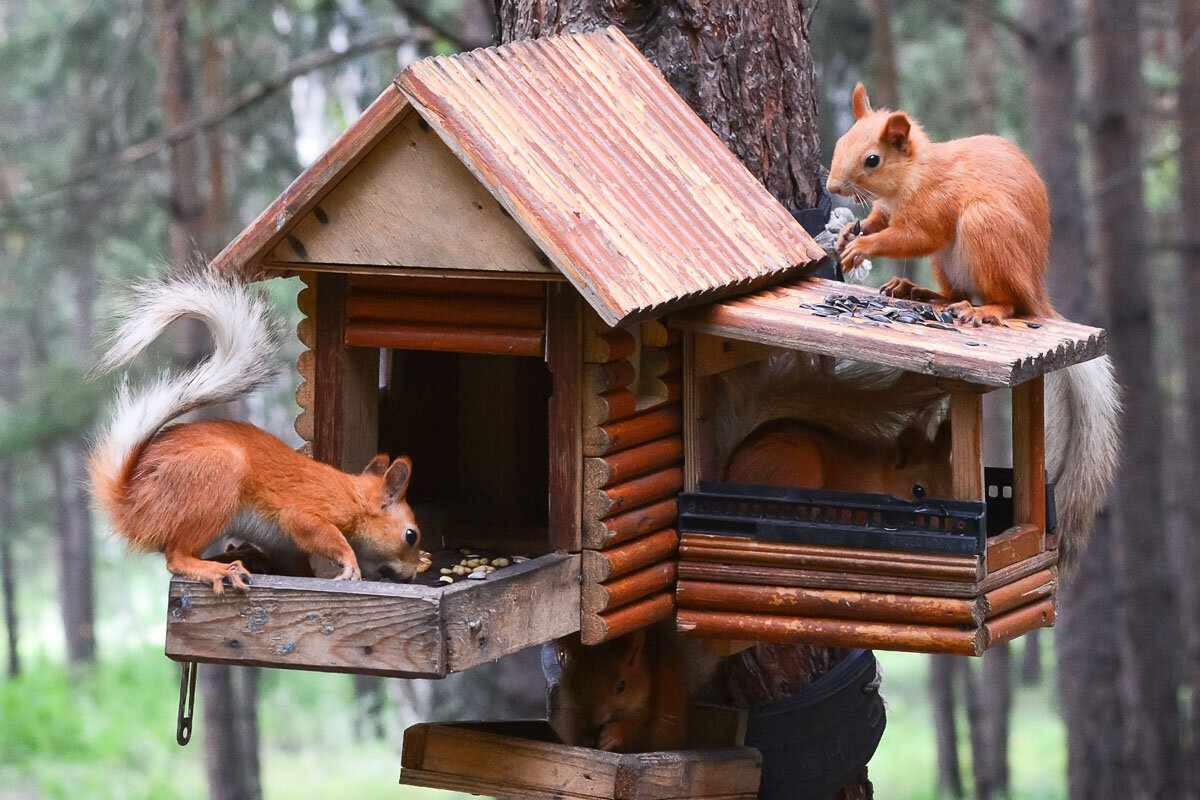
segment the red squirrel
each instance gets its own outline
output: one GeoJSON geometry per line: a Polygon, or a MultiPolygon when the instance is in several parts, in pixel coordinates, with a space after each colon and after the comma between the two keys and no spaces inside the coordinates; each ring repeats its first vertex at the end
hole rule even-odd
{"type": "Polygon", "coordinates": [[[249,424],[224,419],[167,425],[194,408],[235,400],[272,378],[277,336],[266,301],[252,296],[245,287],[208,275],[192,275],[138,285],[135,302],[126,311],[111,348],[96,369],[107,373],[135,358],[175,320],[196,316],[209,327],[215,346],[214,355],[187,373],[162,378],[138,392],[122,384],[112,416],[88,464],[92,494],[115,528],[134,548],[164,552],[167,568],[174,574],[207,582],[221,595],[226,581],[242,590],[251,579],[241,559],[226,563],[201,558],[203,551],[227,532],[269,550],[283,536],[307,553],[330,559],[341,567],[337,579],[359,580],[362,576],[408,580],[416,573],[420,551],[420,530],[405,498],[412,466],[408,458],[377,455],[360,475],[348,474],[298,453],[279,439],[249,424]]]}
{"type": "MultiPolygon", "coordinates": [[[[839,236],[838,248],[845,266],[854,267],[867,257],[910,258],[930,255],[937,293],[896,277],[881,288],[884,294],[921,301],[946,302],[961,322],[1002,324],[1013,315],[1059,316],[1050,302],[1044,281],[1051,232],[1047,192],[1035,168],[1016,146],[997,136],[978,136],[933,143],[915,120],[903,111],[873,110],[862,83],[856,85],[852,100],[855,123],[836,143],[827,188],[834,193],[873,203],[859,235],[847,225],[839,236]]],[[[1102,357],[1051,373],[1046,378],[1047,474],[1055,484],[1060,540],[1060,567],[1071,575],[1110,484],[1118,453],[1117,420],[1121,404],[1110,359],[1102,357]]]]}
{"type": "Polygon", "coordinates": [[[551,727],[566,744],[622,753],[681,749],[686,745],[688,704],[692,695],[707,681],[719,659],[699,640],[685,640],[668,627],[659,625],[622,636],[596,646],[583,646],[577,633],[544,645],[543,664],[548,655],[556,673],[546,670],[550,680],[549,715],[551,727]]]}

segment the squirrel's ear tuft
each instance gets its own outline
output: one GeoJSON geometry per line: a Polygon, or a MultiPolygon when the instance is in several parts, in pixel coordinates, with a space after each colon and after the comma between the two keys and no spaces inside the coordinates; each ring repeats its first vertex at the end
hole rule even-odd
{"type": "Polygon", "coordinates": [[[859,82],[854,89],[852,99],[852,106],[855,119],[858,120],[862,119],[873,111],[863,83],[859,82]]]}
{"type": "Polygon", "coordinates": [[[909,148],[909,135],[911,127],[911,121],[905,112],[893,112],[887,119],[880,138],[882,142],[902,152],[907,152],[909,148]]]}

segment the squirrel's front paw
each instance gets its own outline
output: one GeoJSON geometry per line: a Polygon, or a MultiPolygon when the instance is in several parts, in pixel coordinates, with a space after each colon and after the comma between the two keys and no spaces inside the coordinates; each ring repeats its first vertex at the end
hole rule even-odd
{"type": "Polygon", "coordinates": [[[357,581],[361,580],[361,572],[356,562],[351,561],[347,563],[343,563],[341,572],[333,579],[337,580],[344,580],[357,581]]]}
{"type": "Polygon", "coordinates": [[[912,281],[901,277],[894,277],[883,285],[879,290],[881,294],[895,298],[902,299],[910,299],[914,290],[918,288],[912,281]]]}
{"type": "Polygon", "coordinates": [[[865,237],[860,236],[850,240],[841,252],[841,261],[844,270],[850,270],[859,266],[869,257],[869,253],[865,252],[866,246],[864,245],[865,237]]]}
{"type": "Polygon", "coordinates": [[[218,595],[223,595],[225,582],[228,581],[237,591],[246,591],[251,581],[251,575],[245,568],[241,561],[237,560],[223,566],[220,575],[212,581],[214,593],[218,595]]]}
{"type": "Polygon", "coordinates": [[[839,232],[835,244],[835,249],[837,253],[842,254],[850,242],[859,236],[862,232],[861,222],[857,220],[852,224],[844,225],[839,232]]]}
{"type": "Polygon", "coordinates": [[[597,738],[596,749],[611,752],[619,752],[624,746],[623,738],[619,726],[613,723],[609,723],[602,728],[597,738]]]}

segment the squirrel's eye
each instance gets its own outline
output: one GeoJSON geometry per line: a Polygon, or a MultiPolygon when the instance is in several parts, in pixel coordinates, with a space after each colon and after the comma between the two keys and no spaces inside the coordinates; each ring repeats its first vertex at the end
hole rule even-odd
{"type": "Polygon", "coordinates": [[[626,683],[623,679],[617,683],[616,692],[617,694],[623,693],[626,687],[626,683]]]}
{"type": "Polygon", "coordinates": [[[881,160],[879,155],[873,153],[867,156],[864,163],[866,167],[871,168],[877,167],[880,163],[881,160]]]}
{"type": "Polygon", "coordinates": [[[419,534],[414,528],[407,528],[405,535],[405,541],[410,547],[416,545],[419,539],[419,534]]]}

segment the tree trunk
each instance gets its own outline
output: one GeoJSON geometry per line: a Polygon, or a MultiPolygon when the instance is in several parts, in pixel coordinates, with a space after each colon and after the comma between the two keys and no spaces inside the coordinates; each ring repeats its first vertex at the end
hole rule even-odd
{"type": "Polygon", "coordinates": [[[256,703],[257,670],[212,664],[204,664],[199,667],[198,681],[203,704],[202,726],[210,800],[260,800],[256,703]]]}
{"type": "Polygon", "coordinates": [[[1043,676],[1042,665],[1042,644],[1040,630],[1035,630],[1023,637],[1023,645],[1020,672],[1020,682],[1023,686],[1032,687],[1040,684],[1043,676]]]}
{"type": "MultiPolygon", "coordinates": [[[[666,2],[617,4],[596,0],[497,0],[500,42],[595,28],[616,24],[664,75],[674,88],[786,208],[799,209],[815,206],[820,190],[820,155],[817,132],[815,74],[809,44],[808,22],[816,4],[810,0],[710,0],[704,3],[666,2]]],[[[741,704],[759,704],[791,694],[828,669],[836,658],[830,649],[760,644],[725,661],[724,683],[741,704]]],[[[871,797],[871,785],[864,775],[839,795],[845,799],[871,797]]]]}
{"type": "Polygon", "coordinates": [[[867,7],[871,20],[870,48],[874,81],[869,93],[876,106],[895,109],[900,107],[899,84],[892,27],[891,0],[867,0],[867,7]]]}
{"type": "Polygon", "coordinates": [[[959,657],[944,655],[934,655],[929,658],[930,672],[930,695],[933,712],[937,755],[937,797],[962,798],[964,790],[957,745],[958,735],[955,708],[954,676],[961,665],[959,657]]]}
{"type": "Polygon", "coordinates": [[[974,113],[973,134],[997,133],[998,113],[997,79],[1000,67],[993,24],[990,16],[994,11],[994,0],[968,0],[964,15],[964,22],[970,91],[974,113]]]}
{"type": "Polygon", "coordinates": [[[47,453],[47,465],[50,470],[59,538],[59,591],[69,665],[75,666],[93,663],[95,658],[94,625],[94,597],[92,567],[93,563],[90,518],[82,486],[82,463],[78,460],[75,445],[62,445],[47,453]]]}
{"type": "MultiPolygon", "coordinates": [[[[1200,232],[1194,222],[1200,218],[1200,0],[1178,0],[1177,22],[1181,53],[1177,107],[1177,128],[1180,139],[1179,168],[1179,223],[1175,228],[1181,240],[1180,256],[1186,296],[1192,300],[1200,296],[1200,232]]],[[[1185,416],[1190,426],[1191,480],[1200,479],[1200,333],[1200,315],[1190,308],[1184,312],[1185,390],[1185,416]]],[[[1187,632],[1189,673],[1185,677],[1192,685],[1191,731],[1190,751],[1186,760],[1191,773],[1188,777],[1194,796],[1200,792],[1200,609],[1194,604],[1181,615],[1191,629],[1187,632]]],[[[1200,498],[1194,490],[1187,494],[1189,503],[1186,513],[1190,523],[1185,530],[1193,537],[1200,528],[1200,498]]],[[[1188,564],[1192,582],[1200,579],[1200,547],[1194,541],[1189,541],[1188,564]]]]}
{"type": "Polygon", "coordinates": [[[1007,759],[1008,722],[1011,703],[1011,684],[1008,678],[1010,659],[1007,644],[987,651],[977,669],[970,661],[961,663],[968,716],[975,798],[986,800],[1007,796],[1009,789],[1009,773],[1007,759]]]}
{"type": "Polygon", "coordinates": [[[19,619],[16,601],[16,572],[13,565],[12,546],[14,535],[12,508],[12,465],[4,461],[0,466],[0,594],[3,600],[7,650],[7,674],[12,678],[19,677],[21,670],[19,647],[19,619]]]}
{"type": "Polygon", "coordinates": [[[1098,258],[1109,284],[1109,347],[1120,383],[1128,388],[1121,428],[1123,451],[1115,482],[1113,526],[1117,637],[1121,664],[1119,684],[1131,798],[1176,798],[1182,777],[1177,700],[1177,661],[1179,630],[1168,559],[1163,509],[1161,447],[1162,409],[1154,367],[1154,317],[1144,260],[1146,216],[1142,185],[1142,119],[1146,110],[1143,98],[1138,3],[1133,0],[1087,0],[1092,78],[1089,127],[1094,168],[1098,258]]]}

